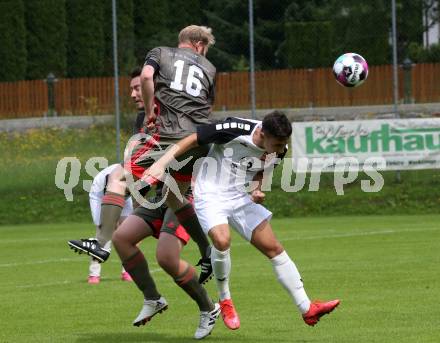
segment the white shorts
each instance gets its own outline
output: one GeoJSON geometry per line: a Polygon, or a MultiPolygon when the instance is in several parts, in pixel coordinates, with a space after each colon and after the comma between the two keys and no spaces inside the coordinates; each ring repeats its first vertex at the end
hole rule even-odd
{"type": "MultiPolygon", "coordinates": [[[[89,200],[91,212],[94,224],[97,226],[101,225],[100,219],[101,207],[102,197],[97,197],[90,193],[89,200]]],[[[126,217],[130,215],[133,211],[133,205],[131,197],[130,197],[125,201],[125,205],[122,211],[121,216],[122,217],[126,217]]]]}
{"type": "Polygon", "coordinates": [[[250,241],[254,230],[259,224],[265,220],[270,220],[272,213],[263,206],[259,204],[254,203],[248,195],[233,200],[227,199],[223,199],[217,195],[210,195],[205,193],[202,198],[196,196],[194,204],[197,216],[204,232],[206,234],[214,227],[221,224],[228,224],[234,228],[245,240],[250,241]]]}

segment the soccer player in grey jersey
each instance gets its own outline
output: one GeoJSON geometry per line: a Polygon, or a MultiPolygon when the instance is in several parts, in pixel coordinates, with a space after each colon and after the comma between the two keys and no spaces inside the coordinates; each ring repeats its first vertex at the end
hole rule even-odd
{"type": "MultiPolygon", "coordinates": [[[[146,128],[154,133],[152,139],[156,143],[143,145],[133,149],[132,158],[124,168],[141,181],[146,171],[167,149],[181,138],[185,137],[196,131],[197,125],[209,123],[214,98],[215,78],[216,69],[205,57],[208,49],[215,41],[210,29],[203,26],[192,25],[180,30],[178,48],[164,47],[153,48],[147,55],[141,77],[142,94],[146,112],[146,128]],[[157,111],[153,111],[156,104],[157,111]]],[[[177,218],[198,245],[202,257],[200,282],[212,273],[209,243],[201,227],[193,206],[187,198],[168,192],[167,205],[173,210],[177,218]]],[[[179,278],[186,281],[178,284],[193,297],[202,295],[202,289],[197,289],[194,267],[188,265],[185,269],[183,264],[177,268],[167,259],[158,257],[168,254],[176,248],[168,242],[166,234],[160,234],[157,249],[158,260],[163,268],[175,279],[179,278]]],[[[185,194],[190,185],[194,160],[206,155],[209,149],[205,146],[190,150],[182,159],[191,156],[192,160],[174,175],[179,184],[180,194],[185,194]]],[[[199,306],[202,314],[198,331],[195,335],[196,338],[204,337],[211,331],[219,314],[219,305],[211,302],[208,308],[199,306]]],[[[165,186],[162,194],[167,193],[165,186]]]]}
{"type": "MultiPolygon", "coordinates": [[[[170,223],[174,221],[170,211],[164,212],[162,208],[148,209],[138,208],[136,212],[118,232],[113,238],[114,245],[119,254],[124,265],[129,272],[138,287],[144,294],[144,304],[133,325],[143,325],[158,313],[162,312],[167,306],[166,300],[158,292],[149,272],[147,263],[141,251],[136,247],[136,243],[147,236],[154,234],[159,240],[157,256],[158,262],[180,287],[194,299],[201,312],[200,321],[194,337],[200,339],[208,335],[214,327],[215,320],[219,313],[219,305],[213,303],[199,282],[206,281],[212,272],[212,268],[201,274],[198,282],[194,267],[180,259],[180,251],[187,238],[181,236],[182,227],[174,224],[170,227],[170,223]],[[133,218],[138,220],[138,225],[132,226],[133,218]]],[[[109,240],[116,226],[115,217],[120,215],[122,209],[127,186],[123,167],[110,178],[100,215],[103,220],[99,231],[101,236],[101,240],[71,240],[68,244],[91,255],[100,257],[103,263],[108,257],[110,252],[99,245],[109,240]]],[[[131,83],[132,97],[138,107],[143,109],[144,105],[140,93],[140,72],[134,76],[131,83]]],[[[203,239],[200,250],[207,254],[209,244],[205,236],[201,235],[203,239]]],[[[129,159],[124,165],[137,172],[135,160],[129,159]]],[[[138,146],[139,150],[148,145],[148,141],[138,146]]],[[[141,168],[140,176],[144,172],[141,168]]]]}
{"type": "MultiPolygon", "coordinates": [[[[207,50],[206,45],[201,41],[194,43],[184,41],[177,48],[165,47],[159,47],[152,50],[147,54],[144,69],[142,75],[142,90],[144,97],[144,102],[147,101],[151,109],[153,96],[153,92],[160,113],[157,119],[157,126],[161,138],[176,139],[183,138],[196,131],[196,125],[209,123],[211,110],[214,100],[215,77],[216,69],[204,56],[207,50]]],[[[149,112],[149,117],[150,122],[156,118],[156,114],[149,112]]]]}
{"type": "MultiPolygon", "coordinates": [[[[146,126],[149,130],[155,132],[152,137],[156,142],[156,148],[144,144],[133,149],[132,158],[126,168],[133,175],[141,181],[146,170],[161,156],[168,147],[176,143],[179,139],[187,136],[196,131],[197,125],[209,123],[212,105],[214,100],[215,78],[216,69],[205,57],[208,49],[215,41],[210,29],[204,26],[190,25],[179,32],[179,43],[177,48],[163,47],[154,48],[147,55],[141,77],[142,93],[146,111],[146,126]],[[155,104],[158,111],[153,111],[155,104]]],[[[178,197],[169,191],[166,204],[175,212],[177,218],[198,245],[202,258],[201,264],[202,268],[201,279],[205,279],[211,272],[209,243],[204,234],[192,205],[185,197],[178,197]]],[[[193,149],[181,158],[191,157],[193,159],[174,175],[179,184],[180,194],[185,194],[190,184],[192,173],[193,163],[198,157],[205,156],[209,149],[205,146],[193,149]]],[[[158,251],[167,250],[166,242],[159,242],[158,251]]]]}
{"type": "Polygon", "coordinates": [[[165,169],[175,157],[194,147],[213,143],[207,158],[202,162],[195,183],[194,194],[195,207],[204,231],[211,238],[213,245],[211,259],[219,293],[223,319],[229,329],[239,329],[240,322],[231,299],[229,287],[229,278],[231,263],[229,251],[231,242],[229,224],[245,239],[253,245],[270,260],[277,279],[291,297],[301,314],[305,323],[312,326],[316,324],[322,316],[329,313],[339,304],[339,300],[324,302],[310,301],[304,289],[302,280],[296,266],[273,233],[270,221],[272,213],[258,203],[264,199],[264,194],[260,190],[263,172],[278,163],[284,157],[292,130],[290,123],[284,114],[277,112],[266,115],[262,122],[235,118],[229,118],[223,122],[198,127],[197,132],[182,140],[151,167],[149,173],[152,178],[163,180],[165,169]],[[255,180],[260,180],[250,186],[255,189],[249,189],[248,184],[255,180]],[[252,190],[252,195],[247,193],[252,190]]]}

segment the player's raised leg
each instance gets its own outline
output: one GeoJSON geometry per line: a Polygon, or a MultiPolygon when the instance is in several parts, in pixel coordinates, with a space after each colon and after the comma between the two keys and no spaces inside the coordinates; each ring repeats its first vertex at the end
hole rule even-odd
{"type": "Polygon", "coordinates": [[[105,262],[110,255],[110,251],[108,247],[108,243],[111,242],[112,235],[117,226],[118,221],[125,205],[125,198],[126,184],[124,176],[124,168],[119,164],[108,176],[107,187],[101,203],[100,220],[99,230],[97,230],[97,237],[89,239],[71,240],[68,243],[70,247],[77,251],[86,253],[94,258],[101,263],[105,262]]]}
{"type": "Polygon", "coordinates": [[[252,234],[251,243],[259,250],[270,259],[276,276],[278,281],[288,293],[301,313],[305,323],[312,326],[316,324],[322,316],[331,312],[339,305],[340,300],[335,300],[327,302],[311,302],[305,291],[302,279],[295,264],[290,258],[279,241],[276,238],[268,221],[264,220],[253,230],[252,234]]]}

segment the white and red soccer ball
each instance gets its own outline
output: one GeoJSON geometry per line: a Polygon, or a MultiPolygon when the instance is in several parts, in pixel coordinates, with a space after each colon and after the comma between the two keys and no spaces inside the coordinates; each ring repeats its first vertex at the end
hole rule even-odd
{"type": "Polygon", "coordinates": [[[333,66],[333,72],[336,79],[338,83],[345,87],[356,87],[360,85],[367,79],[368,75],[368,65],[365,59],[361,55],[354,53],[346,53],[337,58],[333,66]]]}

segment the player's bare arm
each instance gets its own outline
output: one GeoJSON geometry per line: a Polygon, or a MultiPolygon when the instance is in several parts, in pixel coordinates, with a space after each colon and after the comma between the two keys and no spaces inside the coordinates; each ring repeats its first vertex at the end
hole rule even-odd
{"type": "Polygon", "coordinates": [[[258,204],[260,204],[264,202],[265,198],[265,193],[261,191],[262,182],[263,178],[263,172],[261,171],[256,174],[254,178],[254,181],[257,182],[257,186],[256,189],[251,192],[251,196],[253,201],[258,204]]]}
{"type": "Polygon", "coordinates": [[[151,166],[146,174],[143,179],[151,178],[159,180],[162,180],[164,175],[165,170],[170,164],[174,160],[181,155],[195,147],[199,146],[197,139],[197,133],[194,133],[179,141],[173,146],[157,161],[151,166]]]}
{"type": "Polygon", "coordinates": [[[142,70],[141,77],[141,84],[142,98],[145,105],[145,113],[146,113],[144,125],[150,130],[154,128],[155,123],[156,119],[156,115],[154,112],[154,80],[153,80],[155,69],[150,65],[145,65],[142,70]]]}

